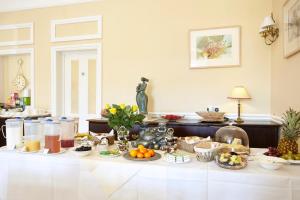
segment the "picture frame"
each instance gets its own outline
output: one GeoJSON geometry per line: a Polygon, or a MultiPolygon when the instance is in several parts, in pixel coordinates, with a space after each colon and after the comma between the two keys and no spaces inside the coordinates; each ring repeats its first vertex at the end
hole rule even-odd
{"type": "Polygon", "coordinates": [[[230,27],[225,27],[196,30],[190,31],[190,68],[206,68],[223,67],[227,67],[240,66],[240,34],[241,30],[240,26],[234,26],[230,27]]]}
{"type": "Polygon", "coordinates": [[[300,0],[288,0],[284,3],[283,7],[284,35],[284,57],[287,58],[292,56],[299,52],[300,52],[300,0]]]}

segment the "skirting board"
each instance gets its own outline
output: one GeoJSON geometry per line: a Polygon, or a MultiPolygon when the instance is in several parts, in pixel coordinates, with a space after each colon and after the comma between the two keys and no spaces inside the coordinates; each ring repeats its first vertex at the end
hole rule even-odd
{"type": "MultiPolygon", "coordinates": [[[[242,114],[241,117],[242,119],[252,121],[273,121],[278,123],[282,123],[282,118],[278,116],[276,116],[265,114],[242,114]]],[[[150,119],[152,117],[157,117],[168,114],[180,115],[185,117],[187,119],[197,119],[201,118],[195,113],[189,112],[176,112],[172,113],[160,112],[150,112],[149,115],[150,119]]],[[[233,120],[237,118],[237,114],[227,113],[229,114],[225,114],[225,117],[230,118],[228,119],[233,120]]]]}

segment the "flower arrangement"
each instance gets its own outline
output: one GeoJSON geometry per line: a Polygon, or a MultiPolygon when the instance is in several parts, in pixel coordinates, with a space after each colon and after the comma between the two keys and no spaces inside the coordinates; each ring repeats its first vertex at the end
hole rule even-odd
{"type": "Polygon", "coordinates": [[[129,130],[133,128],[134,124],[139,123],[141,123],[145,117],[144,115],[138,113],[138,106],[136,105],[132,105],[118,104],[120,105],[113,104],[111,105],[106,103],[104,111],[105,115],[108,119],[108,125],[115,130],[117,130],[121,127],[123,126],[127,129],[129,130]]]}

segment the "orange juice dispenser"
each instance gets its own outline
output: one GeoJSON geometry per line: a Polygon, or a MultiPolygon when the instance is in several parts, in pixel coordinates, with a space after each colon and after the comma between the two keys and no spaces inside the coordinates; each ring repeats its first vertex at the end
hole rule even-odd
{"type": "Polygon", "coordinates": [[[41,124],[39,120],[25,120],[24,123],[24,145],[26,149],[26,151],[33,152],[39,151],[41,147],[41,124]]]}
{"type": "Polygon", "coordinates": [[[60,151],[61,146],[60,141],[60,133],[61,131],[60,126],[60,122],[49,119],[48,119],[44,121],[44,123],[43,130],[45,138],[45,149],[49,149],[49,153],[59,153],[60,151]]]}
{"type": "Polygon", "coordinates": [[[63,148],[67,148],[74,147],[74,139],[76,132],[75,120],[71,118],[62,117],[60,118],[61,128],[61,147],[63,148]]]}

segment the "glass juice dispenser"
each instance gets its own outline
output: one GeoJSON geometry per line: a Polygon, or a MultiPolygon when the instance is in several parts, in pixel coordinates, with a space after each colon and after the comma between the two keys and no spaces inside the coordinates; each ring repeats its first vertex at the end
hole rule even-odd
{"type": "Polygon", "coordinates": [[[74,147],[74,138],[76,133],[75,120],[71,118],[62,117],[61,119],[60,117],[61,129],[61,147],[63,148],[67,148],[74,147]]]}
{"type": "Polygon", "coordinates": [[[21,147],[22,143],[23,131],[23,120],[18,118],[14,118],[16,119],[8,119],[5,121],[6,125],[3,125],[1,128],[3,136],[6,138],[6,145],[8,150],[13,150],[17,148],[21,147]],[[6,127],[6,135],[4,135],[4,133],[3,128],[6,127]]]}
{"type": "Polygon", "coordinates": [[[39,120],[25,120],[24,123],[24,132],[25,130],[24,137],[24,145],[26,149],[26,151],[33,152],[39,151],[41,147],[41,124],[39,120]]]}
{"type": "Polygon", "coordinates": [[[60,124],[58,121],[54,121],[49,119],[49,120],[44,121],[43,132],[44,130],[45,142],[45,149],[49,149],[49,153],[59,153],[60,151],[61,146],[60,139],[60,132],[61,132],[60,128],[60,124]]]}

